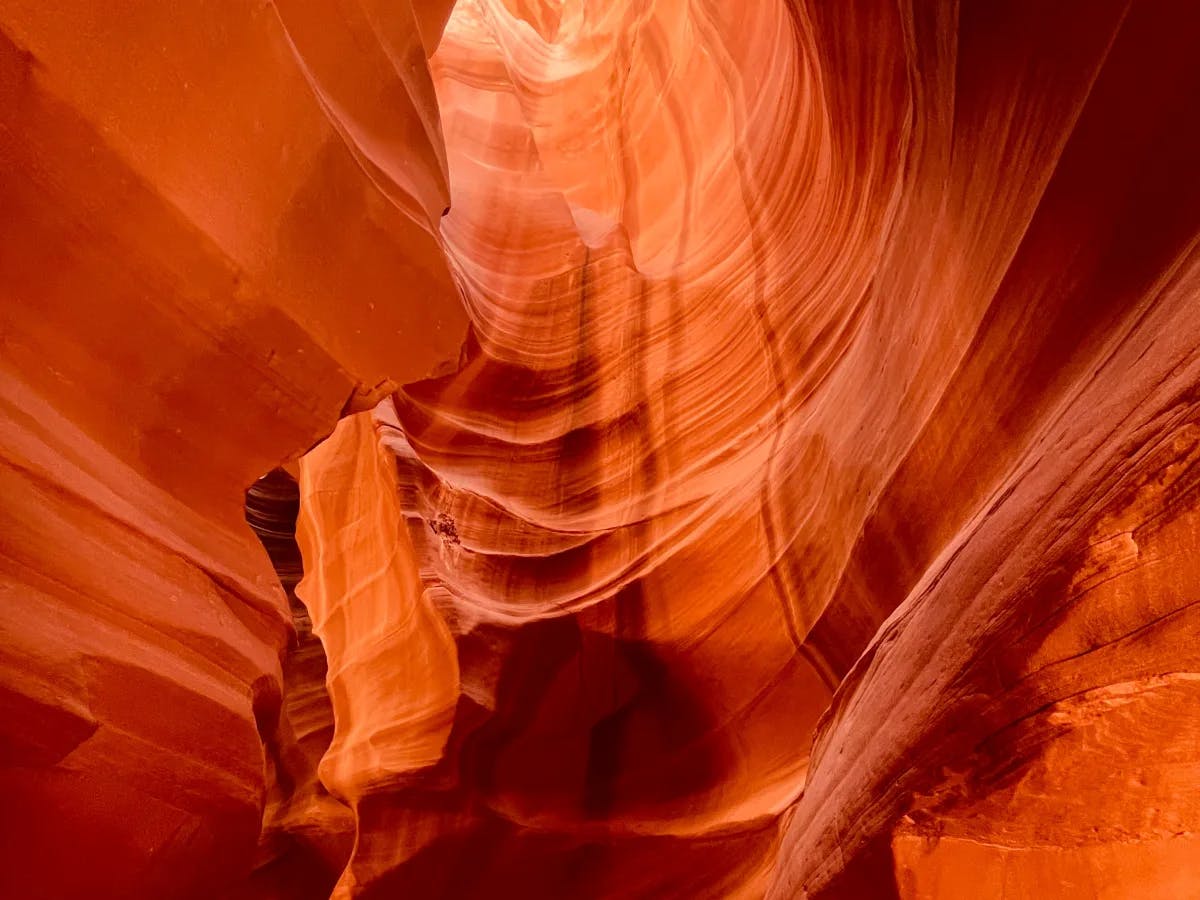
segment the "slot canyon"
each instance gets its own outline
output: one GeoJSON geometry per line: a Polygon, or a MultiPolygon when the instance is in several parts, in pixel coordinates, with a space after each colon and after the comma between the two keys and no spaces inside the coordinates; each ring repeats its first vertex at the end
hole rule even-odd
{"type": "Polygon", "coordinates": [[[1170,0],[0,0],[0,900],[1197,900],[1200,887],[1200,3],[1170,0]]]}

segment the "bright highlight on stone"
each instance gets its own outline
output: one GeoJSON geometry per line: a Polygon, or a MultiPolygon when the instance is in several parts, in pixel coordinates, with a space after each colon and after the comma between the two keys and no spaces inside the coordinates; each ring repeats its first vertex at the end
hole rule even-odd
{"type": "Polygon", "coordinates": [[[255,4],[6,0],[0,7],[0,898],[150,900],[493,900],[962,900],[1200,897],[1200,356],[1200,6],[1189,0],[392,0],[278,0],[255,4]]]}

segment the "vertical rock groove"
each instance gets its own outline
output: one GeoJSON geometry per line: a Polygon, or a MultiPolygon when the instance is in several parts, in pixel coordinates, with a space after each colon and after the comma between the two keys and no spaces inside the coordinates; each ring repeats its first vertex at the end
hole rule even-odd
{"type": "Polygon", "coordinates": [[[0,732],[0,895],[50,897],[427,898],[808,900],[1192,897],[1199,883],[1197,566],[1200,355],[1199,9],[1188,0],[754,0],[282,0],[245,6],[10,2],[0,12],[0,732]]]}

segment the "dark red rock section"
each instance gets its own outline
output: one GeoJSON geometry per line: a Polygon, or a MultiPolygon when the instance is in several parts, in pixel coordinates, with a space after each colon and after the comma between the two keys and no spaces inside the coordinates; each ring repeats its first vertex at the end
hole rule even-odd
{"type": "Polygon", "coordinates": [[[245,6],[9,2],[0,20],[0,897],[469,898],[1184,898],[1200,893],[1200,619],[1200,480],[1200,63],[1200,8],[1186,0],[922,1],[913,0],[284,2],[245,6]]]}

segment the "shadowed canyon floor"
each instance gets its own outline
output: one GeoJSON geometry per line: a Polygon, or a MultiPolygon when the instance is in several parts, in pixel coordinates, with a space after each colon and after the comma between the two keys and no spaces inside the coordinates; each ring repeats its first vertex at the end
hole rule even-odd
{"type": "Polygon", "coordinates": [[[1200,66],[1200,6],[1191,0],[274,0],[243,3],[0,2],[0,897],[42,900],[359,900],[489,898],[626,900],[1050,900],[1200,897],[1200,66]]]}

